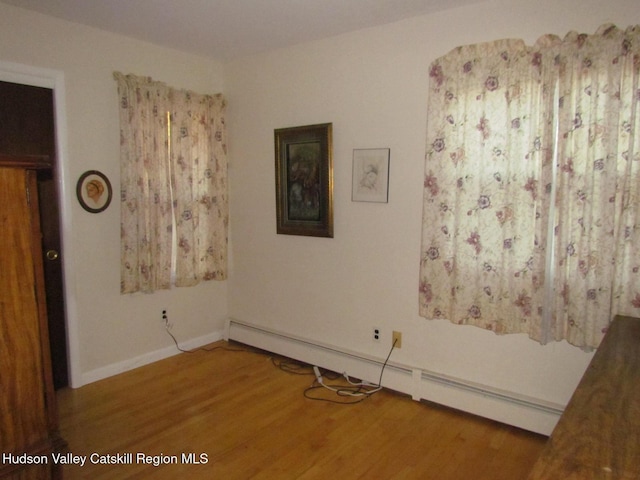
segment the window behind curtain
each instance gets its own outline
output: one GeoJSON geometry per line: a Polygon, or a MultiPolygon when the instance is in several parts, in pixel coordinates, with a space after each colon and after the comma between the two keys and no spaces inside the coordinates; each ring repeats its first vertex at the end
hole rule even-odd
{"type": "Polygon", "coordinates": [[[541,342],[564,339],[582,348],[597,347],[613,314],[640,315],[640,168],[640,26],[623,31],[607,24],[593,36],[570,33],[563,40],[548,34],[530,48],[519,40],[506,40],[457,48],[431,65],[424,189],[422,260],[420,274],[420,314],[427,318],[445,318],[455,323],[475,325],[499,333],[524,333],[541,342]]]}
{"type": "Polygon", "coordinates": [[[120,121],[121,181],[121,293],[128,293],[170,288],[173,274],[177,286],[195,285],[202,280],[226,279],[228,210],[225,111],[226,104],[222,95],[202,95],[187,91],[174,89],[148,78],[113,73],[118,85],[120,121]]]}

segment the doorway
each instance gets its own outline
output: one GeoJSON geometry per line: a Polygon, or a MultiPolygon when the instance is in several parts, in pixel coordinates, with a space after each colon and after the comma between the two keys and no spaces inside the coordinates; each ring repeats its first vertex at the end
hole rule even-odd
{"type": "Polygon", "coordinates": [[[54,166],[52,170],[44,170],[38,174],[38,192],[40,199],[40,215],[42,234],[42,247],[51,356],[55,389],[69,386],[69,376],[64,287],[63,280],[63,260],[60,230],[60,214],[57,176],[60,172],[56,156],[56,140],[53,89],[0,81],[0,153],[16,155],[46,155],[51,159],[54,166]]]}

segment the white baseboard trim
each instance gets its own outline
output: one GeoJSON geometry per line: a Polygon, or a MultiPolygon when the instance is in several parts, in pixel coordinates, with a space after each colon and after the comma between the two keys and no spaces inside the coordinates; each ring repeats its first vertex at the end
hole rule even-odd
{"type": "MultiPolygon", "coordinates": [[[[385,368],[382,383],[384,387],[409,395],[416,401],[426,400],[540,434],[550,435],[564,409],[562,405],[475,383],[419,368],[390,361],[385,368]]],[[[233,319],[229,319],[226,324],[224,335],[225,340],[233,340],[339,373],[346,372],[350,375],[377,384],[384,360],[360,353],[344,349],[233,319]]]]}
{"type": "MultiPolygon", "coordinates": [[[[182,353],[172,344],[171,346],[154,351],[146,353],[137,357],[129,359],[86,372],[82,374],[82,383],[80,386],[95,382],[157,361],[182,353]]],[[[218,331],[180,343],[180,348],[187,350],[195,349],[223,339],[224,337],[224,332],[218,331]]],[[[77,388],[74,384],[73,388],[77,388]]]]}

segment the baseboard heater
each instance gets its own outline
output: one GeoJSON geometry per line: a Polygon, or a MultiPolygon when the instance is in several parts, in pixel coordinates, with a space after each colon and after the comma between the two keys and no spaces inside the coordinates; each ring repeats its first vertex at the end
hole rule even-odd
{"type": "MultiPolygon", "coordinates": [[[[471,382],[424,369],[399,363],[391,359],[385,367],[382,385],[386,388],[409,395],[416,401],[429,401],[545,435],[550,434],[563,411],[564,407],[558,404],[471,382]]],[[[380,373],[384,363],[382,359],[241,321],[234,319],[228,319],[225,330],[225,339],[232,340],[303,362],[341,373],[345,372],[352,376],[374,383],[378,383],[380,373]]]]}

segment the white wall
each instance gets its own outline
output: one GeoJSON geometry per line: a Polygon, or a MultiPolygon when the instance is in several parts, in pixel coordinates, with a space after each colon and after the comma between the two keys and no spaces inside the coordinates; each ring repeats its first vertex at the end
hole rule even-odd
{"type": "MultiPolygon", "coordinates": [[[[203,93],[217,93],[224,90],[222,65],[210,60],[159,47],[0,4],[0,62],[50,70],[63,77],[66,104],[61,106],[66,126],[62,141],[62,173],[65,186],[64,199],[67,232],[63,257],[70,267],[66,271],[71,331],[71,349],[75,350],[73,382],[76,386],[136,365],[176,352],[161,320],[161,310],[166,307],[177,339],[191,341],[221,333],[227,313],[227,282],[207,282],[196,287],[176,289],[148,295],[124,295],[119,294],[120,270],[119,140],[116,84],[112,76],[113,71],[149,76],[179,88],[188,88],[203,93]],[[111,206],[103,213],[91,214],[84,211],[75,199],[75,185],[79,176],[88,169],[102,170],[110,179],[115,193],[111,206]]],[[[0,80],[4,65],[0,63],[0,80]]]]}
{"type": "Polygon", "coordinates": [[[230,103],[231,213],[234,264],[230,284],[230,316],[247,323],[383,359],[389,350],[391,330],[403,331],[403,348],[394,352],[392,358],[401,363],[561,405],[566,403],[592,356],[563,342],[542,346],[522,335],[499,336],[475,327],[456,326],[444,321],[427,320],[418,316],[418,278],[425,141],[427,84],[429,63],[455,46],[507,37],[523,38],[529,45],[546,32],[562,35],[573,29],[593,34],[602,23],[613,22],[623,27],[640,22],[637,0],[596,1],[588,0],[491,1],[237,60],[226,66],[226,93],[230,103]],[[326,122],[333,122],[335,239],[276,235],[273,129],[326,122]],[[386,147],[391,149],[389,204],[355,203],[351,201],[352,149],[386,147]],[[373,327],[381,328],[384,337],[379,344],[372,340],[373,327]]]}

